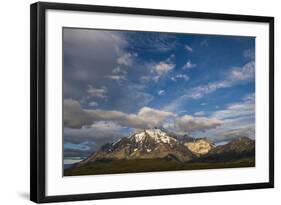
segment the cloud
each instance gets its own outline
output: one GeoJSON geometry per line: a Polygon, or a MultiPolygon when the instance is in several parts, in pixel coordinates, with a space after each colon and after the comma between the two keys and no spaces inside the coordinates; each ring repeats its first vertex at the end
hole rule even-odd
{"type": "Polygon", "coordinates": [[[255,100],[254,93],[250,93],[242,98],[240,102],[233,103],[227,106],[224,109],[216,111],[209,117],[216,118],[223,121],[225,123],[215,130],[209,133],[213,140],[217,142],[222,141],[227,141],[233,139],[237,137],[245,136],[254,139],[255,137],[255,100]]]}
{"type": "Polygon", "coordinates": [[[177,80],[178,79],[182,79],[186,81],[188,81],[190,79],[189,76],[188,76],[185,74],[178,74],[172,77],[171,78],[172,81],[176,82],[177,80]]]}
{"type": "Polygon", "coordinates": [[[126,77],[123,75],[108,75],[107,78],[120,82],[121,81],[126,80],[126,77]]]}
{"type": "Polygon", "coordinates": [[[92,100],[89,104],[89,106],[94,107],[95,107],[99,105],[97,102],[93,101],[92,100]]]}
{"type": "Polygon", "coordinates": [[[229,106],[224,110],[220,110],[215,112],[213,115],[213,117],[215,117],[219,119],[229,119],[237,117],[252,115],[255,113],[255,109],[254,111],[255,105],[253,104],[244,104],[236,103],[238,104],[233,104],[229,106]]]}
{"type": "Polygon", "coordinates": [[[162,61],[158,62],[156,62],[148,63],[146,67],[151,71],[146,75],[140,77],[140,80],[145,83],[146,82],[148,82],[152,80],[155,82],[159,82],[158,81],[165,76],[175,68],[176,64],[172,62],[175,57],[174,53],[173,55],[172,53],[168,58],[162,61]]]}
{"type": "Polygon", "coordinates": [[[253,79],[255,75],[255,65],[254,61],[252,61],[248,63],[241,67],[237,67],[233,68],[230,72],[230,74],[227,74],[226,79],[209,83],[206,85],[201,85],[193,88],[188,91],[187,97],[194,98],[192,99],[197,99],[201,98],[207,94],[212,93],[219,89],[231,87],[239,83],[253,79]]]}
{"type": "Polygon", "coordinates": [[[77,29],[65,28],[63,31],[63,38],[64,70],[63,68],[64,76],[64,98],[73,98],[78,100],[87,95],[87,89],[88,85],[92,85],[95,88],[99,88],[103,86],[108,86],[104,77],[112,74],[112,69],[118,66],[116,59],[126,53],[125,49],[129,43],[118,32],[114,32],[90,29],[77,29]]]}
{"type": "Polygon", "coordinates": [[[224,88],[231,87],[231,83],[228,81],[217,81],[219,82],[208,83],[210,84],[198,86],[191,89],[190,89],[186,95],[187,98],[197,99],[201,98],[207,94],[214,92],[218,89],[224,88]]]}
{"type": "Polygon", "coordinates": [[[159,78],[160,78],[165,75],[173,69],[175,68],[175,64],[172,63],[168,61],[161,61],[161,62],[154,64],[152,68],[153,72],[157,73],[156,74],[156,77],[159,78]]]}
{"type": "Polygon", "coordinates": [[[187,115],[180,117],[170,112],[163,111],[147,107],[141,108],[136,114],[132,114],[111,110],[89,109],[83,109],[77,100],[67,99],[64,102],[64,157],[88,156],[93,152],[100,148],[103,144],[115,141],[123,137],[127,137],[128,129],[143,129],[157,127],[167,128],[176,133],[191,133],[199,131],[203,132],[221,125],[222,121],[214,119],[210,119],[205,117],[195,117],[187,115]]]}
{"type": "Polygon", "coordinates": [[[67,127],[76,128],[80,128],[84,125],[89,125],[90,118],[87,114],[83,109],[82,110],[80,104],[78,101],[71,99],[67,99],[65,100],[64,101],[64,125],[67,127]]]}
{"type": "Polygon", "coordinates": [[[164,121],[168,118],[171,117],[175,117],[175,115],[174,114],[170,112],[162,111],[147,107],[143,107],[138,113],[138,117],[139,117],[145,121],[151,126],[148,127],[157,127],[161,126],[164,121]]]}
{"type": "Polygon", "coordinates": [[[236,138],[243,137],[248,137],[252,139],[256,138],[255,137],[255,127],[254,125],[251,125],[247,126],[243,126],[238,128],[226,130],[219,131],[215,133],[215,134],[212,138],[212,140],[216,143],[226,141],[230,141],[236,138]]]}
{"type": "Polygon", "coordinates": [[[142,107],[147,105],[153,100],[153,96],[144,89],[137,86],[133,78],[134,76],[151,75],[150,71],[151,67],[149,67],[149,71],[145,70],[146,62],[138,61],[138,53],[129,49],[130,43],[126,34],[129,32],[115,31],[109,31],[90,29],[75,29],[67,28],[63,30],[63,42],[64,66],[63,70],[64,78],[64,99],[74,99],[86,106],[95,101],[101,106],[113,107],[124,112],[136,112],[142,107]],[[129,68],[134,68],[133,70],[129,68]]]}
{"type": "Polygon", "coordinates": [[[185,70],[191,69],[196,67],[197,65],[191,62],[191,60],[188,60],[184,66],[181,68],[185,70]]]}
{"type": "Polygon", "coordinates": [[[205,114],[205,112],[203,111],[198,111],[200,112],[195,112],[194,115],[197,116],[204,116],[205,114]]]}
{"type": "Polygon", "coordinates": [[[254,94],[249,94],[244,97],[242,102],[230,104],[225,108],[227,109],[219,110],[213,113],[212,117],[223,120],[230,119],[239,118],[247,116],[254,116],[255,112],[255,99],[254,94]]]}
{"type": "Polygon", "coordinates": [[[95,88],[91,85],[88,85],[88,88],[87,93],[92,97],[105,99],[109,97],[106,95],[107,91],[107,88],[104,86],[100,88],[95,88]]]}
{"type": "Polygon", "coordinates": [[[128,72],[124,69],[120,69],[122,68],[119,66],[118,66],[112,70],[112,74],[121,74],[126,75],[127,73],[128,72]]]}
{"type": "Polygon", "coordinates": [[[224,79],[217,81],[212,82],[205,84],[200,85],[186,90],[184,94],[170,103],[166,105],[163,109],[169,111],[174,111],[180,108],[180,106],[188,100],[191,99],[198,99],[202,98],[208,94],[212,93],[218,90],[219,89],[227,88],[240,84],[250,82],[255,78],[255,63],[254,61],[250,61],[241,67],[235,67],[231,69],[229,73],[226,74],[224,79]]]}
{"type": "Polygon", "coordinates": [[[159,92],[158,90],[158,95],[163,96],[161,95],[165,95],[165,91],[164,90],[160,90],[159,92]]]}
{"type": "Polygon", "coordinates": [[[130,114],[117,111],[98,110],[100,109],[93,110],[87,109],[82,109],[80,105],[77,101],[70,99],[65,99],[64,102],[64,125],[67,127],[80,128],[86,125],[91,125],[95,122],[100,121],[111,121],[122,127],[128,127],[137,128],[141,129],[154,127],[156,126],[160,126],[163,121],[168,117],[175,116],[172,113],[158,110],[152,108],[146,107],[142,107],[137,114],[130,114]]]}
{"type": "Polygon", "coordinates": [[[122,127],[113,122],[109,121],[97,121],[99,122],[94,122],[94,123],[88,126],[84,126],[80,128],[82,129],[77,129],[66,127],[64,133],[68,136],[75,136],[80,137],[85,139],[88,138],[88,139],[95,138],[95,139],[100,138],[110,138],[118,133],[119,133],[122,128],[122,127]]]}
{"type": "Polygon", "coordinates": [[[132,65],[135,57],[137,57],[137,53],[131,53],[127,52],[129,53],[122,53],[121,56],[120,55],[117,59],[117,62],[119,65],[130,66],[132,65]]]}
{"type": "Polygon", "coordinates": [[[185,49],[189,52],[193,52],[193,48],[191,46],[187,45],[185,45],[185,49]]]}
{"type": "Polygon", "coordinates": [[[64,147],[64,155],[72,157],[77,156],[89,156],[93,152],[100,148],[103,144],[114,141],[122,137],[126,137],[122,133],[122,127],[112,122],[98,121],[100,122],[96,122],[89,126],[84,126],[78,129],[74,128],[64,127],[64,145],[68,145],[64,147]]]}
{"type": "Polygon", "coordinates": [[[185,115],[180,117],[171,112],[163,111],[155,109],[148,107],[144,107],[140,109],[138,113],[134,114],[124,113],[119,111],[115,111],[92,109],[82,109],[79,103],[74,100],[69,99],[64,101],[64,123],[65,127],[80,129],[86,126],[92,126],[96,123],[101,121],[114,123],[114,125],[121,127],[133,128],[138,129],[143,129],[157,127],[163,127],[166,121],[170,121],[176,129],[184,132],[205,131],[208,129],[216,128],[216,127],[221,125],[223,121],[214,118],[210,119],[205,117],[194,117],[189,115],[185,115]]]}
{"type": "Polygon", "coordinates": [[[230,79],[233,81],[241,81],[253,78],[255,74],[255,63],[256,62],[252,61],[246,64],[242,67],[237,67],[232,70],[231,73],[230,79]]]}
{"type": "Polygon", "coordinates": [[[120,83],[123,81],[127,80],[127,69],[129,69],[129,67],[134,65],[135,61],[135,59],[138,55],[137,53],[121,52],[120,49],[117,49],[117,55],[121,55],[117,58],[117,64],[119,65],[112,70],[112,74],[106,76],[106,77],[119,83],[120,83]],[[122,54],[119,54],[120,53],[122,54]]]}
{"type": "Polygon", "coordinates": [[[217,127],[223,124],[223,121],[216,119],[212,119],[204,117],[194,117],[189,115],[185,115],[181,117],[180,117],[175,120],[175,126],[181,130],[182,131],[190,133],[197,131],[201,131],[203,132],[209,129],[212,129],[217,127]]]}

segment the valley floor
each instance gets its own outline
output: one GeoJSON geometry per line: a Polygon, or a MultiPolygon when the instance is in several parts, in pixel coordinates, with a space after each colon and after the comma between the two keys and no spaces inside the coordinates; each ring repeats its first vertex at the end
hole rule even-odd
{"type": "Polygon", "coordinates": [[[226,168],[255,167],[255,158],[244,158],[235,161],[219,162],[188,162],[184,163],[172,160],[162,159],[146,159],[130,160],[108,161],[98,161],[93,163],[89,163],[78,167],[74,167],[70,169],[64,170],[64,176],[90,175],[107,174],[133,173],[144,172],[174,171],[185,170],[213,169],[226,168]]]}

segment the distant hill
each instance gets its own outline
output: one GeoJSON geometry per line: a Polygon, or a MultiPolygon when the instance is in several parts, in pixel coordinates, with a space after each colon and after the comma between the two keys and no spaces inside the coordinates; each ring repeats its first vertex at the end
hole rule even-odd
{"type": "Polygon", "coordinates": [[[228,143],[227,144],[218,146],[213,149],[206,155],[201,158],[200,161],[212,161],[216,162],[221,161],[227,161],[236,160],[242,158],[254,158],[255,156],[255,141],[247,137],[240,137],[236,139],[235,139],[228,143]]]}

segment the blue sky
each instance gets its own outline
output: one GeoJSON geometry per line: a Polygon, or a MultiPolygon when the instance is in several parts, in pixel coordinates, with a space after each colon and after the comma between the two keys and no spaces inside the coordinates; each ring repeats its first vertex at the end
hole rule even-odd
{"type": "Polygon", "coordinates": [[[101,145],[140,130],[152,127],[162,127],[178,134],[187,134],[197,137],[207,137],[216,142],[226,141],[243,135],[254,138],[255,108],[255,37],[250,37],[168,33],[151,32],[115,31],[88,29],[79,29],[63,28],[64,74],[64,138],[65,156],[78,156],[82,153],[86,155],[98,149],[101,145]]]}

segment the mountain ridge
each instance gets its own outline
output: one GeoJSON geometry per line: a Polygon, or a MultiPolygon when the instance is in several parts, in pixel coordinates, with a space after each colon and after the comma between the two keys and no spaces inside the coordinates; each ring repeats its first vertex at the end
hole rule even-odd
{"type": "Polygon", "coordinates": [[[247,137],[241,137],[231,141],[224,145],[215,146],[209,139],[203,138],[194,138],[188,135],[182,136],[171,135],[160,129],[154,128],[134,133],[127,137],[121,138],[112,143],[106,143],[96,152],[91,155],[87,158],[68,169],[64,172],[66,176],[75,175],[102,174],[141,172],[160,171],[190,170],[220,168],[250,167],[255,166],[255,141],[247,137]]]}
{"type": "MultiPolygon", "coordinates": [[[[121,138],[114,142],[105,144],[96,152],[78,164],[78,166],[86,163],[98,161],[123,160],[138,159],[158,159],[167,158],[177,160],[183,162],[187,162],[192,160],[196,160],[201,157],[205,157],[206,159],[212,155],[219,155],[224,153],[232,152],[235,148],[235,146],[239,147],[236,141],[227,143],[226,145],[215,146],[213,142],[206,138],[195,138],[188,135],[179,136],[173,135],[172,136],[166,132],[158,128],[151,128],[135,133],[134,133],[127,137],[121,138]]],[[[254,146],[254,141],[244,136],[240,142],[244,142],[245,145],[241,145],[243,149],[247,149],[248,144],[252,147],[254,146]]]]}
{"type": "Polygon", "coordinates": [[[173,156],[180,161],[188,161],[194,159],[196,156],[188,149],[181,143],[176,139],[170,136],[165,132],[159,129],[146,129],[146,130],[133,134],[126,138],[121,138],[113,143],[108,143],[102,146],[100,150],[99,150],[87,159],[80,163],[83,164],[91,161],[104,160],[112,160],[135,159],[144,159],[163,158],[173,156]]]}

